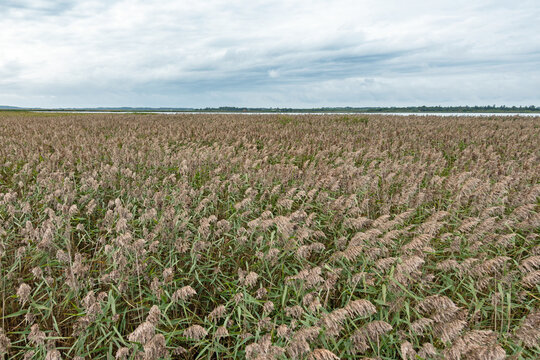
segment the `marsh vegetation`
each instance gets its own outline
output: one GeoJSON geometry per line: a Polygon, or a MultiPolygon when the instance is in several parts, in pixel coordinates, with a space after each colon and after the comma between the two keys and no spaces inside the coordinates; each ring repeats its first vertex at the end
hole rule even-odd
{"type": "Polygon", "coordinates": [[[532,359],[540,356],[540,119],[440,117],[273,115],[54,114],[0,113],[0,358],[33,359],[324,359],[505,359],[532,359]]]}

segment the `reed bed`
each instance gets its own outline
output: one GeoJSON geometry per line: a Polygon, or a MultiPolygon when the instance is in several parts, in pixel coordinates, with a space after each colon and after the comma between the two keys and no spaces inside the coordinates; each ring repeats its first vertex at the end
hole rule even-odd
{"type": "Polygon", "coordinates": [[[268,115],[47,114],[0,112],[0,359],[313,359],[539,359],[540,355],[540,118],[497,118],[312,115],[298,116],[268,115]]]}

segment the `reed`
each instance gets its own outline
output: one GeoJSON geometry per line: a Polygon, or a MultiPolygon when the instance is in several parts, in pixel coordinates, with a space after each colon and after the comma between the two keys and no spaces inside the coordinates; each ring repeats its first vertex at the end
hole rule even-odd
{"type": "Polygon", "coordinates": [[[498,118],[366,116],[360,121],[343,121],[339,116],[302,115],[285,122],[277,115],[64,114],[56,116],[9,112],[0,114],[0,359],[322,359],[354,358],[393,359],[467,359],[540,358],[540,118],[498,118]]]}

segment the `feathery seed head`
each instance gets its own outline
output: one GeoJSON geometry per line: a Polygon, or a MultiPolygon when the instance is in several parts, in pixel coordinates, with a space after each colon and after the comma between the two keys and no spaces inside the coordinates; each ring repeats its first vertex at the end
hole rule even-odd
{"type": "Polygon", "coordinates": [[[193,325],[184,330],[183,334],[186,338],[197,341],[202,339],[207,336],[208,332],[202,326],[198,325],[193,325]]]}

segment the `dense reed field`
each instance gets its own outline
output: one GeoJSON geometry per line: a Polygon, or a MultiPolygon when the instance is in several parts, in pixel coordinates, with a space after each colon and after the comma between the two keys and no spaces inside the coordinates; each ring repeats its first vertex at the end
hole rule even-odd
{"type": "Polygon", "coordinates": [[[44,114],[0,112],[0,359],[312,359],[534,359],[540,357],[540,118],[500,118],[356,116],[73,114],[44,114]]]}

